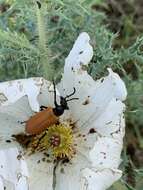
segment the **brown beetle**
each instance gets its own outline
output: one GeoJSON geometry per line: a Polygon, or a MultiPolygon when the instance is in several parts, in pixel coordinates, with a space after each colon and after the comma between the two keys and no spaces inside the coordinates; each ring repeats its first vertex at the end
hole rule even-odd
{"type": "Polygon", "coordinates": [[[37,113],[33,116],[27,121],[26,122],[26,132],[32,135],[39,134],[47,128],[52,125],[58,123],[59,119],[59,115],[60,117],[64,112],[64,110],[68,110],[69,108],[67,102],[73,100],[77,99],[79,98],[75,98],[67,99],[70,97],[75,94],[76,91],[74,87],[74,91],[69,95],[68,95],[65,97],[60,96],[60,105],[57,104],[56,97],[56,89],[55,84],[53,81],[54,89],[54,102],[55,106],[54,108],[50,107],[41,106],[40,108],[42,109],[41,111],[37,113]]]}

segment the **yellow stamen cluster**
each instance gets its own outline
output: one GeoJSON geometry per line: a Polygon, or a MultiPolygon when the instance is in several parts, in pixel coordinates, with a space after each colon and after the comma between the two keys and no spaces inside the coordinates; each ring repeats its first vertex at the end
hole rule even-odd
{"type": "Polygon", "coordinates": [[[37,135],[34,137],[29,145],[29,150],[30,148],[31,152],[35,152],[37,151],[39,152],[48,150],[55,158],[63,158],[67,157],[70,158],[72,157],[74,153],[73,142],[73,132],[71,127],[64,124],[60,124],[58,125],[53,125],[39,135],[37,135]]]}

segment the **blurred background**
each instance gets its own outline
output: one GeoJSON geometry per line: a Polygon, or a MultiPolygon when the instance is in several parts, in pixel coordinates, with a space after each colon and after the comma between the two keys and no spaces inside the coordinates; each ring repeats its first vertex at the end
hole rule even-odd
{"type": "Polygon", "coordinates": [[[107,67],[112,67],[113,70],[118,73],[125,82],[128,90],[128,97],[126,101],[127,108],[126,111],[126,136],[124,140],[124,147],[122,155],[123,161],[121,165],[123,172],[122,178],[111,187],[110,190],[143,190],[143,0],[137,0],[69,0],[41,0],[40,3],[33,0],[0,0],[0,81],[4,81],[21,78],[25,78],[35,76],[43,76],[49,80],[54,77],[57,81],[61,78],[61,74],[63,70],[64,60],[68,54],[75,40],[80,32],[84,31],[88,32],[91,38],[91,42],[94,49],[94,55],[91,64],[86,68],[88,72],[95,80],[107,74],[107,67]]]}

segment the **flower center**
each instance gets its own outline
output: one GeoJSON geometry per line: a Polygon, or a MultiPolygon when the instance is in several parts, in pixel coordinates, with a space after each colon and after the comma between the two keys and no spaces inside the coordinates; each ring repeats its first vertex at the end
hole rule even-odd
{"type": "Polygon", "coordinates": [[[50,138],[51,144],[51,146],[55,147],[60,145],[60,136],[58,135],[54,135],[50,138]]]}
{"type": "Polygon", "coordinates": [[[68,125],[62,124],[58,124],[60,125],[54,125],[50,126],[47,130],[44,131],[39,135],[34,136],[28,146],[28,150],[29,148],[31,152],[36,152],[47,151],[51,153],[54,158],[71,158],[75,152],[73,146],[73,132],[72,128],[68,125]]]}

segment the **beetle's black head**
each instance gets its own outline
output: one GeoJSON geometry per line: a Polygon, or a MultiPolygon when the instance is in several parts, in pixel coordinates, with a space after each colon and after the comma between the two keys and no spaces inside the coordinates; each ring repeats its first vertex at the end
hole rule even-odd
{"type": "Polygon", "coordinates": [[[69,109],[66,98],[65,98],[61,96],[60,99],[60,106],[63,107],[64,110],[69,110],[69,109]]]}
{"type": "Polygon", "coordinates": [[[60,105],[57,104],[56,99],[56,90],[55,85],[53,82],[54,86],[54,100],[55,108],[53,108],[53,111],[56,116],[59,116],[63,114],[65,110],[69,110],[68,103],[67,102],[72,100],[76,100],[79,98],[75,98],[67,99],[70,97],[75,94],[76,90],[74,87],[74,91],[69,95],[68,95],[65,97],[60,96],[60,105]]]}
{"type": "Polygon", "coordinates": [[[60,105],[56,104],[54,109],[53,110],[55,115],[58,116],[62,115],[64,112],[64,110],[68,110],[69,108],[67,102],[67,100],[63,97],[61,95],[60,100],[60,105]]]}

